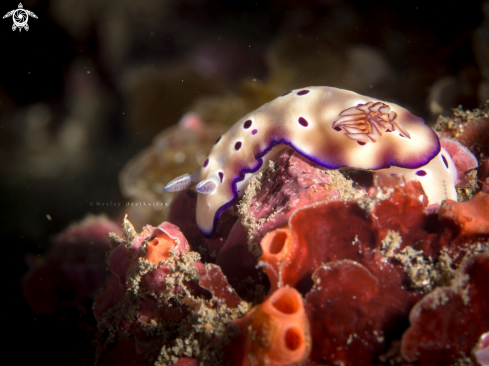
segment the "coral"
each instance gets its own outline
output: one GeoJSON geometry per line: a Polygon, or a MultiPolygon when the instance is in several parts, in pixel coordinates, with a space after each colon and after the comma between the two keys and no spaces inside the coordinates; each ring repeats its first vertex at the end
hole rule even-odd
{"type": "MultiPolygon", "coordinates": [[[[489,251],[489,235],[487,231],[486,194],[480,193],[467,202],[445,201],[438,212],[427,213],[427,200],[420,183],[413,181],[403,183],[399,177],[378,175],[373,181],[363,180],[362,185],[344,177],[342,173],[323,171],[290,149],[286,149],[273,160],[268,169],[251,181],[237,209],[239,219],[229,210],[216,232],[217,238],[203,238],[195,222],[195,193],[181,192],[170,209],[172,224],[165,222],[156,227],[147,226],[138,234],[126,218],[123,228],[124,237],[109,235],[113,246],[108,261],[112,276],[95,303],[94,309],[103,342],[99,347],[98,365],[107,365],[121,352],[139,364],[169,365],[177,363],[231,364],[253,365],[319,364],[332,363],[373,365],[378,361],[397,364],[415,359],[406,349],[416,347],[408,334],[424,323],[408,317],[417,309],[424,309],[425,298],[461,283],[475,293],[471,305],[485,307],[482,282],[461,282],[469,263],[475,263],[489,251]],[[262,270],[268,278],[269,285],[260,278],[262,270]],[[206,261],[194,250],[199,249],[206,254],[206,261]],[[252,244],[261,239],[259,252],[252,244]],[[244,298],[258,305],[253,308],[244,298]],[[212,247],[216,255],[208,255],[212,247]]],[[[451,337],[449,345],[455,350],[445,356],[448,363],[467,357],[484,330],[484,321],[480,321],[480,329],[464,322],[472,337],[466,341],[451,337]]],[[[439,308],[438,318],[449,322],[456,310],[439,308]]],[[[421,338],[420,348],[437,340],[438,333],[421,338]]]]}
{"type": "Polygon", "coordinates": [[[472,110],[463,110],[461,106],[454,109],[452,116],[447,117],[443,116],[439,116],[434,128],[442,137],[448,137],[457,140],[474,154],[478,161],[478,166],[477,173],[471,172],[469,176],[463,180],[467,182],[464,187],[458,187],[459,197],[463,200],[470,198],[480,190],[489,194],[489,118],[488,109],[489,105],[486,103],[480,108],[472,110]]]}
{"type": "Polygon", "coordinates": [[[292,149],[286,148],[276,158],[269,162],[269,168],[251,179],[243,198],[237,206],[241,221],[247,232],[249,249],[257,256],[261,254],[258,243],[265,234],[276,228],[286,225],[290,216],[295,209],[318,201],[360,198],[366,192],[361,189],[355,189],[353,180],[347,178],[338,171],[325,169],[313,163],[292,149]]]}
{"type": "Polygon", "coordinates": [[[47,314],[52,314],[64,307],[74,307],[82,313],[90,312],[90,305],[99,289],[103,286],[108,276],[105,264],[105,253],[111,248],[105,233],[112,232],[121,233],[120,228],[106,217],[102,216],[88,216],[80,222],[70,226],[56,237],[53,245],[43,258],[29,256],[27,261],[31,263],[31,268],[23,280],[23,293],[27,302],[36,313],[47,314]]]}
{"type": "MultiPolygon", "coordinates": [[[[196,223],[197,193],[188,190],[177,195],[171,204],[167,221],[156,227],[148,225],[138,234],[126,218],[122,236],[109,235],[113,246],[107,260],[112,275],[93,306],[100,332],[98,365],[107,365],[121,353],[138,364],[181,365],[289,365],[340,364],[344,365],[409,364],[430,365],[439,357],[441,364],[468,363],[484,357],[486,347],[482,336],[487,330],[488,289],[482,278],[487,277],[487,258],[489,254],[488,194],[480,192],[461,202],[446,200],[434,208],[421,182],[389,174],[324,169],[290,148],[282,148],[249,182],[240,201],[222,214],[213,237],[204,237],[196,223]]],[[[455,158],[448,164],[460,171],[472,168],[475,162],[459,142],[442,139],[442,143],[455,158]]],[[[189,130],[201,128],[200,120],[188,116],[180,125],[189,130]]],[[[457,173],[460,185],[471,183],[471,178],[457,173]]]]}
{"type": "Polygon", "coordinates": [[[456,222],[460,230],[460,234],[465,236],[481,234],[489,235],[489,194],[481,192],[478,192],[471,200],[464,202],[459,202],[448,200],[444,201],[440,209],[439,216],[442,218],[446,218],[451,219],[456,222]]]}
{"type": "Polygon", "coordinates": [[[409,318],[411,325],[402,337],[401,353],[405,359],[411,362],[416,361],[426,364],[447,364],[461,358],[467,357],[481,334],[489,331],[489,284],[487,280],[489,276],[489,254],[485,253],[466,260],[460,267],[450,286],[437,288],[415,305],[411,311],[409,318]]]}
{"type": "MultiPolygon", "coordinates": [[[[108,261],[112,275],[105,287],[94,303],[94,311],[104,344],[99,344],[97,365],[108,365],[115,356],[115,350],[122,347],[143,364],[171,365],[177,362],[180,357],[197,357],[202,360],[208,360],[214,364],[219,364],[221,357],[221,348],[228,343],[232,334],[231,321],[249,311],[249,305],[241,299],[228,284],[219,267],[212,264],[203,264],[198,253],[191,251],[187,241],[176,225],[165,222],[156,227],[148,225],[138,234],[126,217],[123,226],[124,238],[114,234],[109,235],[113,246],[108,261]]],[[[132,362],[130,358],[124,362],[132,362]]],[[[187,360],[190,364],[195,361],[187,360]]]]}
{"type": "MultiPolygon", "coordinates": [[[[386,349],[388,340],[400,338],[404,329],[403,325],[411,309],[423,296],[438,286],[450,283],[456,274],[456,269],[462,260],[489,249],[488,234],[477,224],[473,230],[459,230],[463,225],[458,216],[447,216],[442,208],[440,215],[424,213],[424,204],[418,199],[423,192],[418,182],[408,182],[405,187],[385,187],[386,182],[377,182],[377,194],[371,203],[366,202],[360,207],[357,202],[341,202],[337,201],[317,203],[298,209],[290,218],[288,226],[268,233],[261,241],[263,252],[259,262],[271,280],[271,291],[284,286],[293,286],[305,295],[305,303],[311,325],[312,345],[310,360],[317,363],[340,363],[350,366],[369,359],[372,365],[376,354],[386,349]],[[384,196],[376,198],[382,191],[384,196]]],[[[471,201],[457,204],[478,207],[474,212],[474,217],[484,205],[480,199],[478,204],[471,201]]]]}
{"type": "Polygon", "coordinates": [[[369,270],[357,262],[348,260],[339,260],[320,265],[313,274],[314,287],[306,296],[307,308],[311,325],[311,330],[313,342],[311,358],[314,362],[341,363],[345,365],[356,365],[362,362],[366,365],[379,350],[385,347],[386,338],[389,334],[385,323],[387,312],[393,320],[396,316],[395,306],[390,306],[383,301],[389,301],[388,297],[383,299],[377,296],[379,292],[379,281],[369,270]]]}

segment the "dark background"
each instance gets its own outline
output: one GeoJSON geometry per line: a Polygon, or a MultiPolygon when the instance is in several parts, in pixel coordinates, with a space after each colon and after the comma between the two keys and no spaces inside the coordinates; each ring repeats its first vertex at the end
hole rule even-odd
{"type": "MultiPolygon", "coordinates": [[[[39,19],[29,18],[30,31],[12,32],[12,18],[0,20],[0,238],[6,263],[2,298],[7,319],[3,329],[12,346],[18,349],[16,364],[48,361],[52,365],[93,365],[92,342],[95,331],[91,313],[81,314],[77,309],[65,309],[51,316],[36,314],[21,300],[22,275],[27,271],[26,254],[37,256],[47,252],[54,235],[86,214],[104,212],[114,219],[120,219],[116,208],[97,209],[88,205],[93,199],[124,202],[118,187],[118,174],[128,159],[149,144],[153,136],[166,126],[176,122],[200,96],[238,93],[243,79],[253,79],[265,84],[279,94],[285,86],[298,87],[315,84],[314,74],[320,75],[316,83],[342,87],[344,82],[336,77],[335,61],[360,46],[373,50],[390,68],[375,84],[356,91],[399,103],[432,124],[439,113],[447,114],[461,103],[464,108],[474,108],[489,98],[485,82],[488,57],[484,59],[486,44],[482,3],[478,1],[455,2],[395,1],[290,0],[278,1],[170,0],[164,1],[24,0],[24,8],[34,12],[39,19]],[[278,54],[294,73],[293,81],[287,82],[288,76],[269,59],[279,43],[288,50],[278,54]],[[145,80],[147,70],[165,75],[158,83],[145,80]],[[174,81],[182,77],[184,87],[174,81]],[[313,60],[326,59],[324,65],[313,60]]],[[[17,1],[1,1],[0,15],[18,7],[17,1]]]]}

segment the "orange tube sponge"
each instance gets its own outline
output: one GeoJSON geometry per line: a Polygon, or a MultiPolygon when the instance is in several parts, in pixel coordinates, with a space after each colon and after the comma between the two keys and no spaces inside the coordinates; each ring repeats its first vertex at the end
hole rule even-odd
{"type": "Polygon", "coordinates": [[[270,294],[278,288],[284,285],[282,277],[283,277],[282,271],[284,265],[290,257],[291,245],[289,238],[289,230],[287,226],[282,228],[277,229],[266,234],[261,241],[262,255],[260,258],[260,262],[263,266],[265,272],[269,278],[271,283],[270,294]]]}
{"type": "Polygon", "coordinates": [[[293,288],[283,287],[274,292],[264,303],[257,307],[250,319],[248,329],[249,329],[248,342],[249,347],[248,358],[243,365],[261,366],[298,365],[310,354],[310,328],[308,319],[305,312],[302,298],[299,292],[293,288]]]}

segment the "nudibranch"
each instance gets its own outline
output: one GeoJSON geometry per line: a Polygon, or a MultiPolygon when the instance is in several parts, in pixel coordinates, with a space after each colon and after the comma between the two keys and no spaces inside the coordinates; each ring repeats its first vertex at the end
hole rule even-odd
{"type": "Polygon", "coordinates": [[[317,164],[329,169],[347,168],[369,170],[384,174],[397,174],[403,176],[406,181],[415,179],[421,182],[430,204],[439,203],[446,198],[457,199],[454,181],[456,174],[455,167],[448,153],[441,148],[438,136],[423,120],[396,104],[385,102],[349,91],[331,87],[315,86],[290,91],[243,117],[217,140],[204,164],[193,173],[180,176],[166,185],[165,191],[174,192],[186,189],[197,184],[197,224],[205,236],[212,236],[221,213],[234,204],[242,194],[251,176],[268,165],[268,161],[287,145],[317,164]]]}

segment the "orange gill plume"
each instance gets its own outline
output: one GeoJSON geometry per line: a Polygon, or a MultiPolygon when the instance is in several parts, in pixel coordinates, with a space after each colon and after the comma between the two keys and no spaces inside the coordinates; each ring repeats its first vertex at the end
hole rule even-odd
{"type": "Polygon", "coordinates": [[[298,365],[308,357],[311,348],[310,331],[310,325],[304,309],[303,299],[298,291],[290,287],[282,287],[274,292],[265,302],[258,306],[250,318],[248,327],[249,331],[247,343],[248,353],[242,366],[269,366],[298,365]]]}
{"type": "Polygon", "coordinates": [[[391,132],[398,129],[402,137],[410,138],[410,134],[406,131],[398,121],[396,121],[397,115],[394,111],[391,111],[389,105],[381,102],[370,102],[362,104],[343,110],[339,115],[340,118],[333,122],[332,127],[338,131],[344,130],[347,137],[362,144],[369,142],[376,142],[382,136],[382,132],[391,132]]]}

